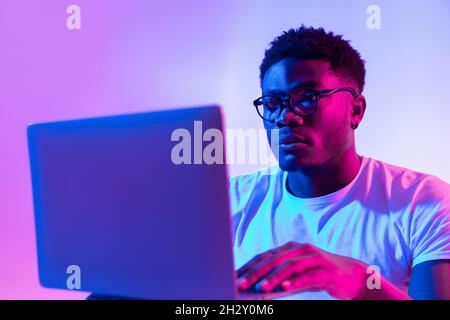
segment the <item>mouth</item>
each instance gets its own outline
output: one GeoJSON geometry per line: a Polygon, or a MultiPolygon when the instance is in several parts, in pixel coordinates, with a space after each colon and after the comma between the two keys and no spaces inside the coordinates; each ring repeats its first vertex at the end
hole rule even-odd
{"type": "Polygon", "coordinates": [[[302,137],[290,135],[285,137],[280,138],[278,145],[278,147],[284,150],[291,150],[295,149],[304,148],[308,146],[308,144],[307,140],[302,137]]]}
{"type": "Polygon", "coordinates": [[[279,144],[279,148],[283,150],[291,150],[304,148],[308,146],[306,143],[302,142],[294,142],[290,143],[281,143],[279,144]]]}

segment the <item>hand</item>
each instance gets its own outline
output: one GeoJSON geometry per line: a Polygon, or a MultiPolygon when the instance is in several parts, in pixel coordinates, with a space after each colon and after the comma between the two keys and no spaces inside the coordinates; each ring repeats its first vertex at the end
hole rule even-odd
{"type": "Polygon", "coordinates": [[[367,273],[367,265],[357,260],[327,252],[309,244],[301,244],[294,242],[290,242],[282,246],[268,251],[258,255],[238,270],[238,285],[240,290],[247,290],[253,286],[264,292],[270,292],[279,286],[284,290],[299,292],[308,291],[326,291],[332,296],[339,299],[355,299],[363,295],[366,289],[367,273]]]}

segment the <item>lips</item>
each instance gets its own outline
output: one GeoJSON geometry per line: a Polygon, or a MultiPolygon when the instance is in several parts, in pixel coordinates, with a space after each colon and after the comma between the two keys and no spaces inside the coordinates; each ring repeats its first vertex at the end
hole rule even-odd
{"type": "Polygon", "coordinates": [[[279,144],[282,145],[295,144],[297,143],[308,144],[308,140],[303,137],[298,135],[289,134],[291,135],[281,136],[279,138],[279,144]]]}
{"type": "Polygon", "coordinates": [[[280,128],[278,132],[278,141],[273,141],[272,146],[284,152],[294,151],[305,150],[310,147],[311,144],[309,139],[305,137],[302,133],[295,132],[290,128],[280,128]]]}

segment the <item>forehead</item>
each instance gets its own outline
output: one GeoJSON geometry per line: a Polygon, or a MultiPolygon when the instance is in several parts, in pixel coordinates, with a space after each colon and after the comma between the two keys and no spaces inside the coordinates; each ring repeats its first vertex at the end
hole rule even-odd
{"type": "Polygon", "coordinates": [[[267,71],[264,76],[262,84],[262,88],[264,92],[288,92],[293,89],[299,87],[303,87],[310,88],[319,87],[327,89],[337,87],[341,84],[341,80],[331,69],[329,62],[321,60],[299,60],[288,58],[280,61],[272,65],[267,71]]]}

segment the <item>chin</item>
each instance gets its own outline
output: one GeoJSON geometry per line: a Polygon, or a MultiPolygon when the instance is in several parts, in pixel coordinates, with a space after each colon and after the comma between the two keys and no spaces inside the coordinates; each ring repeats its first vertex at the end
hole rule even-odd
{"type": "Polygon", "coordinates": [[[278,160],[280,169],[284,171],[303,171],[312,169],[317,167],[317,163],[310,156],[306,155],[298,155],[290,153],[286,154],[280,153],[278,160]]]}

